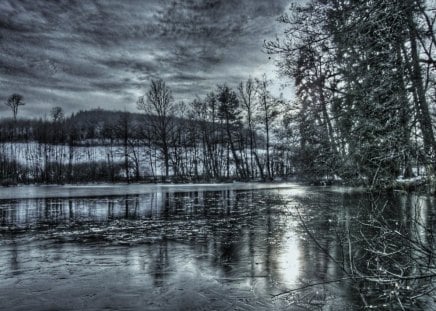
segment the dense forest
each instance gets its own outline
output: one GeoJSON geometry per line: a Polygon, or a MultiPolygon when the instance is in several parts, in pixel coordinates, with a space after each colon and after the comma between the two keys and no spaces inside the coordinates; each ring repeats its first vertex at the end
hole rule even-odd
{"type": "Polygon", "coordinates": [[[436,89],[434,71],[436,63],[433,56],[436,39],[434,28],[436,17],[429,3],[420,0],[370,1],[314,0],[306,4],[296,4],[291,7],[291,12],[282,16],[279,20],[285,29],[285,36],[265,43],[267,51],[281,56],[279,67],[283,74],[295,79],[297,99],[294,106],[297,111],[293,116],[294,133],[299,142],[295,166],[306,175],[339,175],[343,180],[354,181],[375,187],[387,185],[399,177],[412,177],[417,174],[424,174],[430,178],[434,176],[435,154],[435,145],[433,113],[436,89]]]}
{"type": "Polygon", "coordinates": [[[431,182],[435,173],[434,105],[436,90],[434,71],[436,63],[433,57],[436,38],[434,31],[436,16],[425,1],[370,1],[314,0],[303,4],[295,2],[287,13],[278,18],[285,32],[274,40],[265,41],[264,48],[267,53],[278,56],[278,68],[283,76],[295,81],[296,99],[290,102],[271,93],[271,82],[266,76],[248,79],[235,86],[219,85],[206,96],[187,103],[179,102],[173,97],[170,87],[161,79],[152,80],[146,92],[136,103],[138,113],[98,110],[82,111],[65,118],[61,107],[51,109],[49,119],[27,120],[17,118],[19,106],[24,106],[22,95],[12,94],[5,104],[12,109],[13,118],[0,120],[0,179],[12,182],[154,181],[268,180],[295,177],[312,182],[328,183],[333,181],[377,187],[390,187],[397,179],[421,176],[431,182]]]}

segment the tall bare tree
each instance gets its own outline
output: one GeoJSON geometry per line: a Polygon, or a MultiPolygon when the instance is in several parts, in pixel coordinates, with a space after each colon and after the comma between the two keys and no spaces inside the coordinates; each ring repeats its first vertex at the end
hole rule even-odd
{"type": "Polygon", "coordinates": [[[255,135],[253,123],[253,119],[255,107],[255,101],[256,85],[253,79],[249,78],[246,82],[240,82],[238,88],[239,94],[242,100],[242,108],[245,110],[247,122],[249,136],[250,152],[250,167],[249,171],[251,177],[254,177],[254,166],[253,162],[255,153],[254,148],[255,139],[255,135]]]}
{"type": "Polygon", "coordinates": [[[140,97],[137,102],[137,108],[149,115],[147,127],[148,134],[153,136],[154,143],[159,147],[163,157],[165,169],[165,177],[169,176],[170,151],[172,135],[174,128],[174,118],[176,107],[171,90],[161,78],[156,80],[152,80],[149,89],[146,94],[140,97]]]}
{"type": "Polygon", "coordinates": [[[280,107],[284,103],[279,99],[275,98],[270,92],[268,88],[271,83],[271,81],[267,79],[266,75],[263,75],[262,79],[256,79],[257,87],[257,94],[259,98],[258,114],[257,116],[261,124],[263,125],[266,137],[266,162],[267,176],[270,181],[273,177],[271,166],[270,152],[271,138],[271,134],[272,124],[278,116],[280,112],[280,107]]]}

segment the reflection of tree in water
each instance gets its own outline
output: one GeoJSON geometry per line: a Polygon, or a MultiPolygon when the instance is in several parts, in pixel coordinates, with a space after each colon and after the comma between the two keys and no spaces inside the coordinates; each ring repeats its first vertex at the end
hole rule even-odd
{"type": "Polygon", "coordinates": [[[13,224],[19,221],[17,213],[18,213],[18,209],[14,207],[18,204],[18,201],[14,200],[2,200],[0,207],[0,213],[1,225],[4,226],[8,226],[13,224]]]}
{"type": "Polygon", "coordinates": [[[154,255],[154,259],[150,267],[152,274],[153,278],[154,286],[158,287],[162,287],[165,281],[168,277],[168,274],[170,270],[171,261],[168,255],[168,244],[167,240],[162,240],[159,244],[158,248],[154,255]]]}
{"type": "Polygon", "coordinates": [[[232,265],[238,264],[239,260],[239,254],[237,246],[235,244],[237,243],[231,232],[228,232],[221,237],[220,244],[218,250],[220,261],[221,267],[222,265],[223,270],[226,274],[230,273],[232,269],[232,265]]]}
{"type": "Polygon", "coordinates": [[[20,274],[20,268],[18,252],[18,247],[16,242],[15,240],[10,244],[11,256],[11,260],[10,262],[11,270],[14,275],[16,275],[20,274]]]}
{"type": "Polygon", "coordinates": [[[261,244],[264,240],[264,261],[262,264],[263,268],[258,275],[262,275],[266,278],[268,286],[272,286],[271,282],[280,278],[280,276],[275,273],[279,272],[278,264],[277,249],[279,248],[278,243],[283,240],[283,236],[285,232],[285,226],[280,222],[281,218],[281,213],[274,209],[274,205],[266,202],[264,217],[258,218],[258,228],[267,228],[264,231],[258,230],[260,234],[258,238],[257,244],[261,244]]]}
{"type": "Polygon", "coordinates": [[[107,203],[107,213],[108,217],[107,215],[108,220],[112,220],[115,219],[114,211],[115,207],[115,202],[112,200],[108,200],[107,203]]]}
{"type": "MultiPolygon", "coordinates": [[[[434,250],[435,246],[433,233],[435,225],[433,203],[429,198],[410,195],[344,194],[337,194],[329,200],[328,196],[307,198],[302,201],[305,208],[300,210],[301,215],[300,230],[309,237],[308,242],[301,245],[307,259],[304,275],[310,275],[306,270],[312,270],[312,279],[303,284],[300,290],[289,292],[289,299],[298,304],[312,304],[317,300],[313,298],[313,292],[319,292],[329,284],[350,289],[341,293],[356,307],[371,307],[389,309],[432,309],[434,290],[434,280],[436,276],[436,260],[434,250]]],[[[330,286],[324,292],[323,301],[318,301],[319,305],[324,305],[328,302],[335,287],[330,286]]]]}
{"type": "Polygon", "coordinates": [[[42,217],[38,218],[40,219],[39,225],[49,228],[53,228],[54,227],[61,222],[65,221],[67,216],[64,210],[64,200],[58,199],[43,199],[44,204],[43,202],[42,206],[43,210],[42,217]]]}
{"type": "MultiPolygon", "coordinates": [[[[273,239],[268,237],[278,234],[280,226],[274,224],[276,216],[271,209],[267,216],[265,215],[267,206],[272,204],[279,205],[278,197],[274,196],[271,200],[265,200],[265,196],[273,196],[268,192],[254,194],[250,191],[213,191],[205,192],[175,193],[166,197],[167,202],[162,203],[164,207],[161,216],[163,222],[160,233],[162,233],[164,238],[181,241],[185,243],[194,243],[196,249],[204,251],[206,249],[209,254],[210,262],[227,276],[231,276],[237,273],[255,276],[256,272],[250,272],[250,269],[255,270],[256,266],[264,268],[274,265],[273,239]],[[262,259],[254,259],[257,253],[262,255],[262,259]],[[268,232],[264,231],[269,221],[268,232]],[[266,249],[271,250],[265,255],[266,249]],[[204,243],[204,247],[198,247],[204,243]],[[263,260],[267,261],[266,265],[263,260]]],[[[269,272],[263,271],[257,274],[265,275],[269,272]]]]}
{"type": "Polygon", "coordinates": [[[205,200],[206,204],[204,206],[205,214],[205,226],[210,228],[210,235],[206,242],[211,245],[213,252],[212,261],[215,267],[221,269],[227,277],[232,274],[232,271],[239,262],[239,251],[236,244],[239,244],[241,236],[241,227],[237,225],[236,218],[232,218],[233,212],[238,203],[241,198],[237,195],[233,195],[230,191],[220,191],[220,192],[205,193],[205,200]]]}
{"type": "Polygon", "coordinates": [[[139,218],[140,217],[139,212],[139,195],[126,195],[124,198],[124,219],[132,219],[134,220],[139,218]]]}
{"type": "Polygon", "coordinates": [[[279,243],[283,238],[286,228],[282,224],[282,201],[280,197],[271,193],[239,192],[231,193],[231,200],[228,193],[223,192],[221,198],[217,201],[215,215],[209,215],[208,221],[212,224],[212,236],[209,240],[210,247],[213,251],[211,261],[218,271],[222,272],[225,277],[243,277],[247,279],[250,285],[254,289],[269,293],[273,291],[275,282],[280,278],[281,271],[278,266],[278,252],[281,247],[279,243]]]}

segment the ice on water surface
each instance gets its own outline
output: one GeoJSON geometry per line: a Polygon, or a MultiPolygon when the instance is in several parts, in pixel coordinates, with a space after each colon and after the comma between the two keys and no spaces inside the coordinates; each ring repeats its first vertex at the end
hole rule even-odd
{"type": "Polygon", "coordinates": [[[0,300],[7,301],[8,310],[21,309],[43,310],[47,308],[100,309],[111,305],[131,309],[142,309],[145,304],[156,310],[171,310],[181,305],[189,309],[201,309],[205,304],[218,309],[239,308],[243,310],[279,308],[282,302],[274,302],[269,295],[297,282],[298,270],[297,259],[298,251],[296,234],[284,232],[293,226],[286,222],[287,211],[284,207],[283,195],[303,193],[304,188],[293,184],[233,184],[181,185],[108,185],[74,186],[26,186],[0,190],[0,213],[0,277],[0,300]]]}

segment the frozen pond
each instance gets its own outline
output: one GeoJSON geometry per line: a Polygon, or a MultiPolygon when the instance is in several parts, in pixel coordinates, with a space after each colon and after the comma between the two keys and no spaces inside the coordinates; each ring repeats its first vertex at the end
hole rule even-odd
{"type": "MultiPolygon", "coordinates": [[[[350,221],[366,211],[365,194],[342,188],[303,187],[295,184],[236,184],[225,185],[185,185],[175,186],[143,185],[59,186],[4,188],[0,190],[0,309],[11,310],[269,310],[325,308],[335,310],[360,308],[372,300],[370,296],[364,302],[347,279],[347,273],[337,261],[344,258],[341,231],[350,232],[350,221]],[[327,283],[284,295],[278,295],[288,290],[323,282],[327,283]],[[328,283],[338,279],[345,281],[328,283]]],[[[379,199],[377,203],[385,206],[385,216],[401,224],[410,224],[412,206],[430,228],[434,225],[434,204],[431,198],[399,196],[379,199]]],[[[428,246],[435,246],[427,237],[427,231],[415,233],[425,239],[428,246]]]]}

